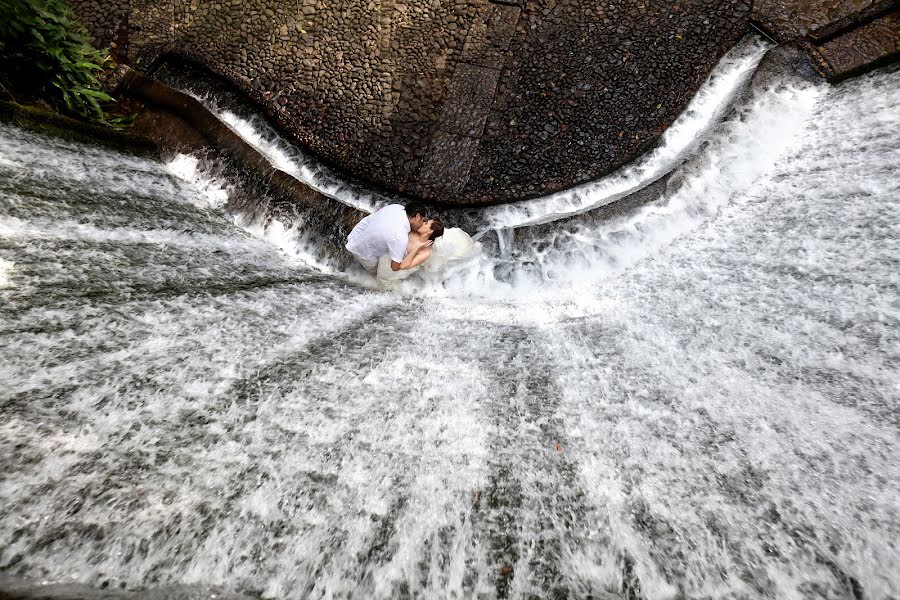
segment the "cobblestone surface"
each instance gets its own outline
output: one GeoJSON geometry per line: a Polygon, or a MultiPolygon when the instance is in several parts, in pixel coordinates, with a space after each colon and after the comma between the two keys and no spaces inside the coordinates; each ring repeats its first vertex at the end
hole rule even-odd
{"type": "Polygon", "coordinates": [[[440,203],[470,204],[503,202],[552,192],[608,173],[647,149],[676,117],[722,54],[749,29],[750,0],[415,0],[205,0],[133,0],[113,5],[95,0],[70,0],[99,43],[113,44],[120,57],[139,68],[147,68],[160,54],[174,54],[197,62],[233,82],[266,110],[273,120],[321,158],[360,178],[392,190],[440,203]]]}

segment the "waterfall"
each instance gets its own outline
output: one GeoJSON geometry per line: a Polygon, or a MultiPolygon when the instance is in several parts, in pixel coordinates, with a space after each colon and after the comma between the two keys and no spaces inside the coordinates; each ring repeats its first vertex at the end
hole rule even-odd
{"type": "MultiPolygon", "coordinates": [[[[625,170],[572,191],[518,205],[460,212],[483,241],[483,253],[441,275],[408,280],[393,290],[374,289],[358,275],[342,273],[323,255],[314,231],[226,212],[229,187],[185,156],[164,164],[0,125],[0,553],[0,590],[113,590],[275,598],[786,597],[895,597],[900,595],[900,446],[900,206],[900,70],[885,70],[829,88],[795,75],[756,77],[766,47],[751,41],[731,53],[680,121],[651,153],[625,170]],[[604,212],[637,193],[644,195],[617,212],[604,212]]],[[[334,181],[254,121],[231,113],[231,124],[270,152],[280,148],[285,169],[357,207],[374,207],[387,199],[334,181]]]]}

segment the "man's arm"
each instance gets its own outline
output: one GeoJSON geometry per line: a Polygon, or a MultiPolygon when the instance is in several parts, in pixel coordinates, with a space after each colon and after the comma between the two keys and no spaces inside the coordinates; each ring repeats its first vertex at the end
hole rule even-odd
{"type": "Polygon", "coordinates": [[[391,261],[391,267],[392,271],[406,270],[419,265],[429,257],[431,252],[430,247],[433,242],[429,240],[412,249],[407,253],[402,262],[391,261]]]}

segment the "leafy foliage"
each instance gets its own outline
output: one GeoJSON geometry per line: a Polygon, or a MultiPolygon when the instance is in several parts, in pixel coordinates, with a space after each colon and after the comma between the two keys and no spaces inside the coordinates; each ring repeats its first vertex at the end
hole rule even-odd
{"type": "Polygon", "coordinates": [[[115,100],[102,90],[98,76],[109,61],[108,53],[94,48],[84,27],[76,21],[71,9],[61,0],[0,0],[0,72],[15,89],[47,99],[60,110],[115,126],[119,121],[108,116],[101,105],[115,100]]]}

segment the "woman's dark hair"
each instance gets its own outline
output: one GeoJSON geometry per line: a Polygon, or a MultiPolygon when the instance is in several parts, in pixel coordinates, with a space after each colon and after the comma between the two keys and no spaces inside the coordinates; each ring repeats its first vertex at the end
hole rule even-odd
{"type": "Polygon", "coordinates": [[[432,220],[432,226],[431,224],[432,231],[429,239],[433,241],[444,234],[444,227],[443,222],[436,218],[432,220]]]}
{"type": "Polygon", "coordinates": [[[409,205],[405,206],[405,212],[409,218],[415,217],[416,215],[420,215],[425,217],[426,213],[424,207],[420,205],[414,204],[409,205]]]}

